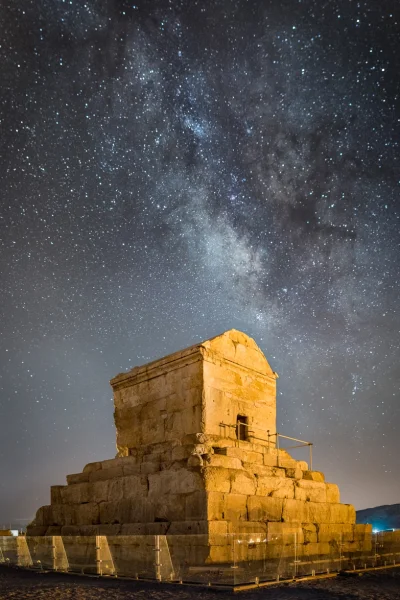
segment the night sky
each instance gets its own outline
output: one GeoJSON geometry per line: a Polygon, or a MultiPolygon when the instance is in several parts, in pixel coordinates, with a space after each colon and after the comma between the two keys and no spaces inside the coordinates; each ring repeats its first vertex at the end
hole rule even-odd
{"type": "Polygon", "coordinates": [[[24,524],[40,505],[49,503],[49,485],[65,483],[65,474],[81,471],[86,463],[115,456],[111,376],[235,327],[253,336],[278,374],[278,431],[315,442],[314,467],[341,486],[342,500],[361,508],[400,501],[399,456],[400,445],[399,282],[400,4],[395,0],[213,0],[129,1],[105,0],[3,0],[0,10],[1,54],[0,339],[0,523],[24,524]]]}

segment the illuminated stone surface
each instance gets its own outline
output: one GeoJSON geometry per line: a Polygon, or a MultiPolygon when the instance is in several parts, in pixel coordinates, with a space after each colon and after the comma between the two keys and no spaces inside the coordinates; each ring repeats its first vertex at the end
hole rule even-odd
{"type": "Polygon", "coordinates": [[[338,486],[326,482],[323,473],[309,470],[307,463],[295,460],[285,451],[276,447],[274,434],[276,430],[276,375],[253,340],[241,332],[231,330],[217,337],[115,377],[111,382],[114,392],[117,458],[86,465],[82,473],[67,476],[67,485],[51,487],[51,506],[41,507],[28,530],[29,535],[86,535],[97,533],[104,535],[175,534],[175,543],[182,536],[193,545],[197,543],[193,535],[203,534],[203,543],[208,549],[205,558],[211,562],[227,560],[227,534],[262,533],[288,540],[296,536],[299,552],[307,556],[324,552],[342,537],[343,549],[364,549],[370,527],[356,525],[353,505],[340,504],[338,486]]]}

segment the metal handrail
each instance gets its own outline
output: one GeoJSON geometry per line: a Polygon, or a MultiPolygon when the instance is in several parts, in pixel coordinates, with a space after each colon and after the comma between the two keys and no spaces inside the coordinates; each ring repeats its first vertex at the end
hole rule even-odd
{"type": "MultiPolygon", "coordinates": [[[[246,427],[251,430],[256,429],[259,431],[262,431],[268,434],[268,439],[258,438],[254,436],[256,440],[257,439],[263,440],[268,442],[268,448],[269,446],[271,437],[276,437],[276,447],[278,451],[277,456],[277,466],[279,466],[279,450],[281,449],[279,445],[279,438],[287,439],[292,441],[299,442],[299,445],[293,446],[286,448],[282,448],[283,450],[287,449],[291,449],[303,447],[309,447],[310,465],[310,470],[312,470],[312,466],[313,456],[312,451],[313,443],[308,441],[300,440],[300,439],[284,435],[278,432],[271,434],[270,431],[256,426],[250,425],[248,423],[240,422],[240,427],[246,427]]],[[[233,425],[220,422],[220,426],[223,427],[233,428],[236,429],[238,425],[233,425]]]]}

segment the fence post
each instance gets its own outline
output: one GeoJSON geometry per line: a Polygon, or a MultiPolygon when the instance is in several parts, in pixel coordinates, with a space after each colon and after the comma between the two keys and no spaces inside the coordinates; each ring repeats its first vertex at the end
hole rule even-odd
{"type": "Polygon", "coordinates": [[[161,551],[160,546],[160,536],[156,534],[155,539],[155,557],[156,577],[157,581],[161,581],[161,570],[160,555],[161,551]]]}
{"type": "Polygon", "coordinates": [[[280,466],[279,455],[279,435],[277,431],[276,436],[276,440],[277,458],[277,464],[278,468],[280,466]]]}
{"type": "Polygon", "coordinates": [[[51,539],[52,560],[52,570],[56,571],[57,570],[56,557],[56,551],[55,540],[55,536],[52,536],[51,539]]]}
{"type": "Polygon", "coordinates": [[[101,553],[100,536],[96,534],[96,573],[101,576],[102,574],[101,557],[101,553]]]}

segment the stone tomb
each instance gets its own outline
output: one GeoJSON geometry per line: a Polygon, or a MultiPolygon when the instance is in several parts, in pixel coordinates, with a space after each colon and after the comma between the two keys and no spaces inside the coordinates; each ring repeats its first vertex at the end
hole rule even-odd
{"type": "Polygon", "coordinates": [[[294,460],[287,452],[276,447],[276,375],[254,341],[242,332],[231,330],[219,336],[117,376],[111,380],[114,396],[118,454],[116,458],[86,465],[82,473],[67,475],[67,484],[51,487],[51,504],[40,508],[28,528],[27,535],[150,535],[166,534],[192,554],[192,561],[222,562],[231,560],[230,534],[260,533],[270,539],[297,539],[299,557],[329,554],[333,544],[340,540],[342,551],[367,551],[371,530],[370,525],[356,525],[354,506],[341,504],[337,485],[325,482],[323,473],[309,470],[307,462],[294,460]]]}

